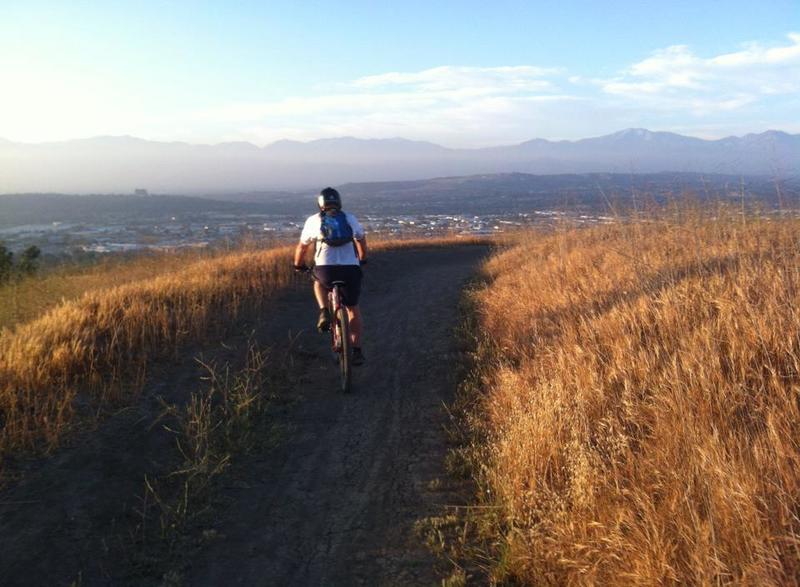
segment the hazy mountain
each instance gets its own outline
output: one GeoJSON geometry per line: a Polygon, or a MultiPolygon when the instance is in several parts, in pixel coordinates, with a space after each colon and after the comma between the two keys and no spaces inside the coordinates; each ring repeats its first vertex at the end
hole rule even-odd
{"type": "Polygon", "coordinates": [[[297,157],[314,158],[323,157],[327,159],[336,161],[352,157],[356,157],[372,159],[392,157],[403,158],[417,158],[422,156],[439,155],[446,153],[448,149],[432,143],[420,141],[413,141],[401,138],[385,139],[360,139],[352,137],[340,137],[342,138],[324,139],[306,142],[283,140],[264,147],[262,151],[272,157],[297,157]]]}
{"type": "Polygon", "coordinates": [[[530,140],[516,145],[478,149],[449,149],[432,143],[402,139],[360,139],[348,137],[302,142],[283,140],[260,148],[244,141],[198,146],[181,142],[154,142],[127,136],[107,137],[39,144],[24,144],[0,140],[0,193],[23,192],[131,192],[136,186],[163,193],[204,193],[309,187],[350,182],[405,180],[445,176],[517,172],[544,174],[601,172],[644,173],[668,171],[790,176],[800,173],[800,136],[774,131],[710,141],[666,132],[652,132],[645,129],[628,129],[609,135],[573,141],[530,140]]]}

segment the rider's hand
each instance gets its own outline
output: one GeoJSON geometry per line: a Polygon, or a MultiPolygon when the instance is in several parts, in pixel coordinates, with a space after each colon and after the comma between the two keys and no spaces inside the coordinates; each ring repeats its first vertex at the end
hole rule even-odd
{"type": "Polygon", "coordinates": [[[366,258],[358,260],[360,261],[360,265],[362,266],[367,264],[367,260],[366,258]]]}
{"type": "Polygon", "coordinates": [[[308,267],[304,264],[299,264],[301,265],[294,265],[294,270],[296,273],[300,273],[308,271],[308,267]]]}

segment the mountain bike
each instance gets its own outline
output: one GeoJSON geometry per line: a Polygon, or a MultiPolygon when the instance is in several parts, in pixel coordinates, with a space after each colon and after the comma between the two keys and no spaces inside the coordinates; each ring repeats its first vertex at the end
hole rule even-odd
{"type": "Polygon", "coordinates": [[[333,281],[331,289],[328,293],[328,305],[331,317],[331,324],[330,328],[332,349],[339,365],[341,386],[342,391],[346,393],[350,391],[352,380],[352,353],[350,337],[349,315],[345,307],[341,302],[341,293],[340,289],[345,283],[340,281],[333,281]]]}
{"type": "MultiPolygon", "coordinates": [[[[341,281],[333,281],[327,295],[328,308],[331,318],[330,330],[332,351],[339,366],[341,391],[347,393],[351,390],[352,378],[352,348],[350,337],[349,315],[342,301],[341,287],[346,284],[341,281]]],[[[307,271],[313,280],[318,281],[312,270],[308,267],[307,271]]]]}

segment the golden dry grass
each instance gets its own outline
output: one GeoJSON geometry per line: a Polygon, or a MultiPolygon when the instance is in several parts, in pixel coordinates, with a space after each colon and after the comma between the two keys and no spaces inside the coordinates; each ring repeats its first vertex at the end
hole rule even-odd
{"type": "MultiPolygon", "coordinates": [[[[0,330],[13,328],[17,324],[28,322],[38,317],[50,309],[68,301],[74,300],[88,292],[108,289],[110,285],[120,285],[175,272],[200,260],[211,260],[229,255],[232,251],[195,249],[190,251],[148,253],[129,258],[111,257],[92,264],[80,265],[65,264],[45,271],[41,274],[0,285],[0,330]]],[[[371,247],[377,251],[395,248],[451,246],[455,243],[464,244],[488,244],[496,240],[488,237],[452,236],[454,237],[414,238],[370,240],[371,247]]],[[[257,249],[255,243],[248,243],[234,252],[257,249]]]]}
{"type": "Polygon", "coordinates": [[[107,289],[111,286],[137,281],[175,272],[199,260],[209,260],[230,254],[230,250],[193,249],[186,251],[144,253],[131,257],[109,256],[92,263],[80,264],[67,263],[44,270],[40,274],[0,285],[0,330],[35,319],[49,309],[67,301],[73,300],[90,291],[107,289]]]}
{"type": "Polygon", "coordinates": [[[494,542],[492,580],[531,584],[650,585],[668,583],[700,585],[716,584],[783,585],[800,582],[800,330],[800,222],[750,219],[720,209],[713,211],[671,210],[651,219],[530,236],[525,242],[492,258],[485,267],[488,284],[472,296],[480,329],[487,334],[478,354],[480,391],[470,419],[477,439],[472,459],[486,510],[484,538],[494,542]]]}
{"type": "Polygon", "coordinates": [[[224,332],[226,324],[234,320],[243,308],[256,308],[291,279],[290,249],[281,248],[259,252],[239,252],[213,259],[199,260],[180,270],[154,277],[89,292],[77,299],[60,304],[35,319],[0,334],[0,415],[3,421],[0,436],[0,455],[16,449],[27,449],[42,444],[53,448],[73,422],[78,394],[85,391],[92,403],[124,399],[136,393],[145,377],[148,361],[152,358],[177,354],[187,342],[203,340],[212,331],[224,332]]]}
{"type": "MultiPolygon", "coordinates": [[[[65,433],[82,420],[75,415],[79,407],[96,409],[108,402],[130,402],[143,387],[150,359],[180,354],[188,343],[202,341],[211,334],[222,335],[243,309],[261,309],[270,296],[291,282],[291,247],[281,247],[269,250],[243,249],[225,254],[161,255],[73,271],[59,271],[18,284],[22,293],[38,303],[39,312],[31,305],[24,320],[0,331],[0,472],[4,456],[22,450],[56,448],[65,433]]],[[[377,242],[371,248],[378,252],[395,248],[452,246],[456,244],[487,244],[487,239],[444,238],[377,242]]]]}

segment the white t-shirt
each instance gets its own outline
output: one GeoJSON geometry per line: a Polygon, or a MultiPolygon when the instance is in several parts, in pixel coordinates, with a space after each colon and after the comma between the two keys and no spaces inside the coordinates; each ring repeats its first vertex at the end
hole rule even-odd
{"type": "MultiPolygon", "coordinates": [[[[360,265],[354,245],[344,245],[336,247],[328,245],[321,240],[321,218],[319,212],[309,217],[305,222],[300,239],[301,244],[307,245],[316,240],[315,265],[360,265]]],[[[347,221],[353,232],[354,239],[362,239],[365,235],[364,229],[352,214],[344,212],[347,221]]]]}

